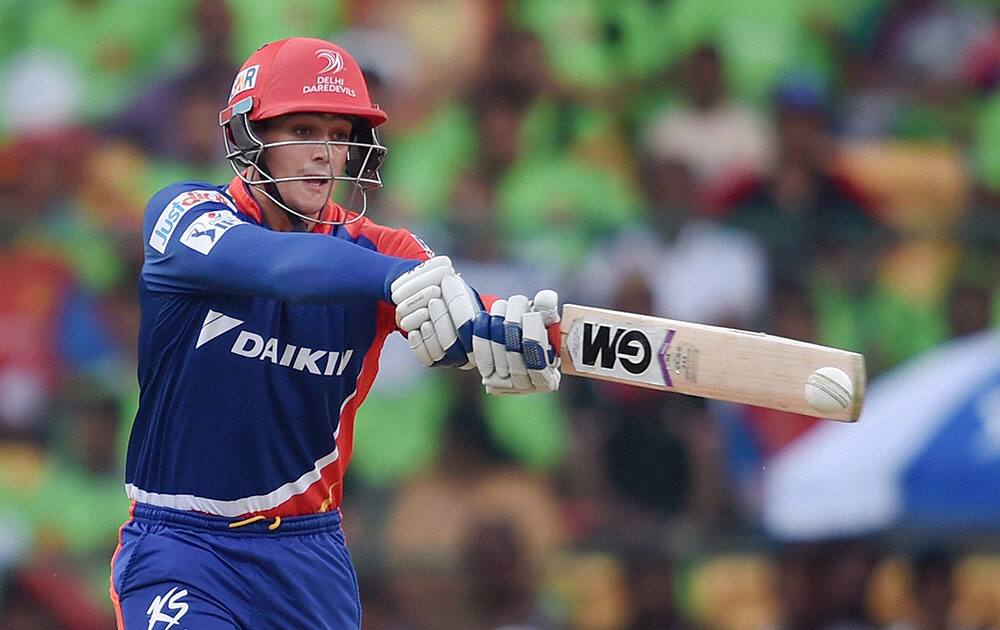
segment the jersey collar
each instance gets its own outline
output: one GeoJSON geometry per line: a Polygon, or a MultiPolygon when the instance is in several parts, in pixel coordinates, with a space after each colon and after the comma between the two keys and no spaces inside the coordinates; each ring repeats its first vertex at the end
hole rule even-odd
{"type": "MultiPolygon", "coordinates": [[[[247,184],[237,175],[228,186],[228,192],[235,202],[238,209],[253,219],[259,224],[264,225],[262,209],[251,193],[247,184]]],[[[325,220],[338,221],[345,221],[350,218],[348,212],[342,207],[328,200],[321,213],[325,220]]],[[[315,223],[310,232],[317,233],[330,234],[335,226],[315,223]]]]}

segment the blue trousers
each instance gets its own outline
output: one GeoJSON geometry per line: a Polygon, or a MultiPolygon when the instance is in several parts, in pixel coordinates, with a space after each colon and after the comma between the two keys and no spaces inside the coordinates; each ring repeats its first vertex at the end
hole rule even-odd
{"type": "Polygon", "coordinates": [[[119,630],[215,630],[288,628],[317,629],[356,629],[360,627],[360,602],[356,575],[340,526],[340,511],[282,519],[276,528],[275,522],[262,520],[231,528],[234,520],[136,503],[129,521],[121,528],[120,543],[112,560],[111,595],[115,604],[119,630]]]}

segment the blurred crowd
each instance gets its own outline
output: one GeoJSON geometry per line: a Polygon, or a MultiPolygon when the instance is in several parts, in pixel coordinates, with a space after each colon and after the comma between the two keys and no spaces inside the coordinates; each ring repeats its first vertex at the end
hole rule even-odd
{"type": "MultiPolygon", "coordinates": [[[[136,404],[137,277],[142,262],[141,215],[151,193],[176,180],[231,180],[217,119],[240,61],[262,43],[294,34],[332,39],[355,55],[389,121],[379,131],[389,154],[369,213],[382,224],[411,227],[481,291],[503,295],[555,286],[565,301],[768,332],[864,352],[872,378],[953,338],[1000,326],[1000,18],[990,0],[287,0],[10,0],[0,3],[0,629],[112,628],[107,567],[129,505],[123,489],[123,450],[136,404]]],[[[380,379],[359,416],[343,519],[359,574],[367,628],[903,628],[1000,627],[998,561],[953,540],[902,541],[890,532],[867,538],[791,544],[771,539],[761,525],[759,474],[769,459],[820,423],[807,417],[567,378],[558,396],[487,398],[469,372],[424,370],[397,338],[385,347],[380,379]]]]}

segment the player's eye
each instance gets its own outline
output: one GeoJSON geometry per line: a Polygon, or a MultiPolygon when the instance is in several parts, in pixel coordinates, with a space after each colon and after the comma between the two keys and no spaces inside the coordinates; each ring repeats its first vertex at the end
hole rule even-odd
{"type": "Polygon", "coordinates": [[[313,132],[310,128],[303,126],[298,126],[293,129],[293,134],[299,137],[308,137],[313,132]]]}

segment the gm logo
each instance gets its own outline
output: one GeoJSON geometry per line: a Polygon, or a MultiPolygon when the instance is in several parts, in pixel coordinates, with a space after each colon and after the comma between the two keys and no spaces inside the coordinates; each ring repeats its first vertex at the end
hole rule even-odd
{"type": "MultiPolygon", "coordinates": [[[[643,322],[617,321],[599,317],[573,317],[564,313],[565,321],[570,321],[568,333],[564,333],[564,344],[568,349],[571,361],[571,370],[580,374],[602,379],[663,389],[674,387],[671,375],[672,356],[678,353],[678,347],[674,342],[675,330],[654,324],[647,325],[643,322]]],[[[682,352],[683,357],[688,357],[690,353],[682,352]]],[[[686,368],[686,363],[679,368],[686,368]]]]}
{"type": "Polygon", "coordinates": [[[583,365],[591,367],[599,366],[604,369],[613,370],[617,363],[626,371],[635,375],[642,374],[650,367],[653,357],[652,345],[646,334],[641,330],[616,327],[588,322],[583,322],[581,357],[583,365]]]}

